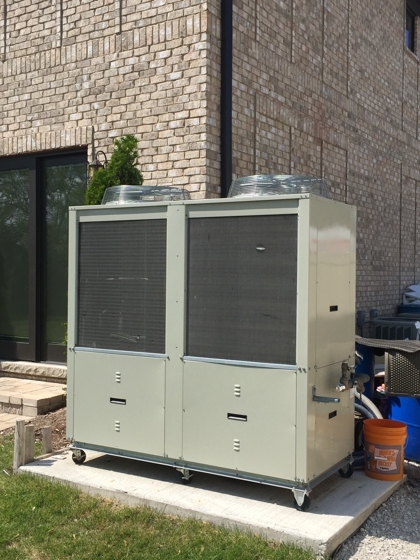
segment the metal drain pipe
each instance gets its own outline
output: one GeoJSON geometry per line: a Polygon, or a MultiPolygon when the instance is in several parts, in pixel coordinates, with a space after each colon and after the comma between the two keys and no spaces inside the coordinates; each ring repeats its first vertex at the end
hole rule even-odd
{"type": "Polygon", "coordinates": [[[222,0],[221,5],[221,90],[220,113],[220,142],[221,164],[221,198],[227,197],[232,178],[232,87],[233,65],[233,0],[222,0]]]}

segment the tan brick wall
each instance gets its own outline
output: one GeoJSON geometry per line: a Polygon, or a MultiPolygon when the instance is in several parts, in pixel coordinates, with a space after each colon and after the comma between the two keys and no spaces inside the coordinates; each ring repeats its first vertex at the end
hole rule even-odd
{"type": "MultiPolygon", "coordinates": [[[[380,313],[393,312],[406,285],[420,280],[420,228],[417,224],[420,179],[419,82],[419,59],[403,46],[404,0],[234,0],[233,147],[233,176],[270,172],[305,173],[324,176],[330,183],[333,198],[358,205],[358,309],[377,308],[380,313]]],[[[85,145],[91,158],[93,146],[110,154],[113,138],[133,132],[139,140],[140,163],[146,182],[187,186],[195,197],[218,196],[220,179],[220,0],[161,0],[143,2],[136,0],[7,0],[7,18],[0,1],[0,156],[85,145]]]]}
{"type": "Polygon", "coordinates": [[[367,313],[374,307],[382,314],[393,313],[401,300],[404,287],[420,280],[420,228],[418,221],[420,156],[419,105],[419,58],[404,47],[405,3],[401,0],[281,0],[235,0],[234,5],[234,176],[273,172],[321,175],[328,180],[332,198],[358,205],[357,307],[367,313]]]}
{"type": "Polygon", "coordinates": [[[206,3],[199,0],[140,2],[136,0],[7,0],[7,18],[1,1],[0,24],[0,92],[3,102],[0,118],[0,156],[21,153],[86,145],[91,158],[92,146],[110,154],[113,138],[132,132],[139,139],[140,163],[146,183],[182,185],[190,189],[195,197],[214,196],[219,190],[220,160],[218,153],[218,123],[208,126],[209,115],[215,116],[219,102],[209,85],[214,89],[220,88],[220,78],[214,75],[220,53],[220,30],[217,7],[209,10],[206,3]]]}

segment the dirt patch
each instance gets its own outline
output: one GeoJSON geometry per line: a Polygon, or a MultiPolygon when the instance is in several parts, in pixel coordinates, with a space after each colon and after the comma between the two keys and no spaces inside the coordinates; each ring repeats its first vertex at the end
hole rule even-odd
{"type": "MultiPolygon", "coordinates": [[[[55,411],[44,415],[40,415],[27,422],[27,424],[34,425],[35,429],[35,441],[41,441],[42,428],[51,427],[52,431],[52,451],[58,451],[65,448],[69,443],[66,437],[66,408],[62,408],[55,411]]],[[[2,433],[13,433],[15,428],[10,428],[1,432],[2,433]]],[[[20,416],[16,416],[17,421],[20,416]]]]}
{"type": "Polygon", "coordinates": [[[68,443],[69,443],[66,438],[66,408],[62,408],[58,410],[44,415],[41,415],[36,417],[29,423],[35,425],[35,439],[40,441],[42,433],[41,430],[46,427],[51,427],[52,433],[52,450],[57,451],[67,447],[68,443]]]}

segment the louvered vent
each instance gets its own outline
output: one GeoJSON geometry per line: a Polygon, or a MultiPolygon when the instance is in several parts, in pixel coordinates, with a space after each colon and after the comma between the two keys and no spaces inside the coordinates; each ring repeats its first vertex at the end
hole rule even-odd
{"type": "Polygon", "coordinates": [[[129,351],[165,353],[166,228],[166,220],[134,220],[130,221],[92,222],[80,223],[79,235],[78,292],[79,297],[78,318],[78,346],[82,347],[129,351]]]}

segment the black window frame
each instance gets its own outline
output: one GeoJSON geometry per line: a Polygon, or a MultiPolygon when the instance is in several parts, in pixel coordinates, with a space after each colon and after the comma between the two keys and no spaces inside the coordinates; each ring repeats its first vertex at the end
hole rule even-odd
{"type": "Polygon", "coordinates": [[[417,19],[420,15],[420,1],[416,0],[406,0],[405,21],[405,27],[404,44],[411,52],[416,53],[417,44],[417,32],[416,34],[417,19]]]}
{"type": "Polygon", "coordinates": [[[406,13],[405,38],[405,46],[414,53],[415,50],[415,20],[416,16],[407,6],[406,13]]]}

